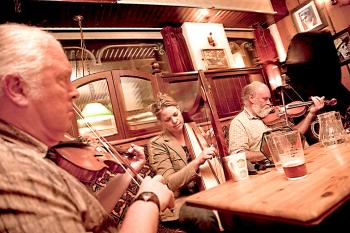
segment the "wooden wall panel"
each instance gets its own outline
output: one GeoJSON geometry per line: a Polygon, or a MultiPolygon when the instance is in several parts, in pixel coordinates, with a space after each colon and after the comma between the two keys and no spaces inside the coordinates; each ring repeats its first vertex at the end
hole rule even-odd
{"type": "Polygon", "coordinates": [[[241,97],[241,91],[244,86],[250,83],[249,76],[247,75],[241,75],[237,76],[227,76],[223,78],[217,78],[212,80],[213,90],[213,94],[217,108],[219,116],[222,117],[226,117],[234,115],[241,111],[242,106],[241,97]]]}

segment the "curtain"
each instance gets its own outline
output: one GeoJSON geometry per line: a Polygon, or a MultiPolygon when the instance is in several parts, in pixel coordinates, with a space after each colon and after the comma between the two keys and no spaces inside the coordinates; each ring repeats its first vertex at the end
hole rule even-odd
{"type": "Polygon", "coordinates": [[[259,61],[263,66],[264,70],[268,77],[271,90],[273,90],[282,84],[281,75],[279,69],[278,56],[274,41],[270,33],[269,29],[262,28],[261,26],[257,26],[257,27],[254,31],[254,35],[255,39],[254,42],[257,54],[259,61]]]}
{"type": "Polygon", "coordinates": [[[276,23],[288,15],[289,13],[285,0],[271,0],[271,5],[272,3],[273,9],[278,13],[274,15],[275,23],[276,23]]]}
{"type": "Polygon", "coordinates": [[[259,26],[254,30],[254,35],[255,39],[254,41],[257,54],[259,61],[263,64],[269,62],[276,61],[278,57],[277,51],[272,37],[270,33],[269,29],[261,28],[263,27],[259,26]]]}
{"type": "Polygon", "coordinates": [[[167,26],[161,30],[161,35],[162,33],[165,48],[168,58],[172,73],[180,72],[193,71],[194,69],[190,55],[188,49],[185,39],[182,33],[182,28],[174,28],[167,26]]]}

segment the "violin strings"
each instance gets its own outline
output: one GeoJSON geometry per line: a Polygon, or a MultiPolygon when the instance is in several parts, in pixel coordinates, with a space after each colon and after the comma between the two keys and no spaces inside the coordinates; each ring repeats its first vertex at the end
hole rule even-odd
{"type": "Polygon", "coordinates": [[[119,164],[123,169],[139,187],[141,183],[137,181],[130,172],[131,171],[136,176],[138,180],[142,182],[143,178],[125,161],[120,156],[117,151],[113,148],[105,138],[99,135],[99,134],[88,121],[87,122],[78,107],[74,104],[73,105],[74,110],[79,117],[84,120],[84,123],[90,130],[95,137],[102,145],[112,156],[114,158],[118,161],[119,164]],[[129,167],[130,171],[127,169],[129,167]],[[125,165],[123,163],[124,161],[125,165]]]}

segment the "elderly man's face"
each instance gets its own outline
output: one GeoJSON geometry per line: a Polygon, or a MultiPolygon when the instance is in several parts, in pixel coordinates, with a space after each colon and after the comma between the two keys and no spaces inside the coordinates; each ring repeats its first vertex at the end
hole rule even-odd
{"type": "Polygon", "coordinates": [[[32,122],[36,121],[35,130],[40,131],[42,135],[40,136],[42,141],[46,143],[50,146],[54,143],[59,141],[67,130],[71,127],[71,119],[74,117],[73,100],[79,96],[76,88],[72,84],[70,80],[71,70],[71,66],[66,56],[60,48],[53,44],[48,47],[46,57],[48,58],[40,75],[43,79],[41,86],[40,96],[31,96],[31,106],[33,109],[32,122]]]}
{"type": "Polygon", "coordinates": [[[268,115],[271,111],[271,104],[270,100],[271,96],[270,92],[267,86],[262,86],[256,90],[255,94],[252,99],[252,109],[254,114],[262,118],[263,118],[268,115]]]}

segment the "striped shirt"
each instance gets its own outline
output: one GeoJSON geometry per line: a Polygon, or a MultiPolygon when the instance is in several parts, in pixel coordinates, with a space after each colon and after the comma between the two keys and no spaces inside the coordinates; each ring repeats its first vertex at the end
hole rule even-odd
{"type": "Polygon", "coordinates": [[[86,231],[99,232],[117,232],[117,225],[105,211],[96,198],[77,180],[72,176],[49,160],[45,158],[48,147],[29,135],[5,123],[0,121],[0,232],[18,232],[39,233],[44,232],[63,233],[88,232],[86,231]]]}

